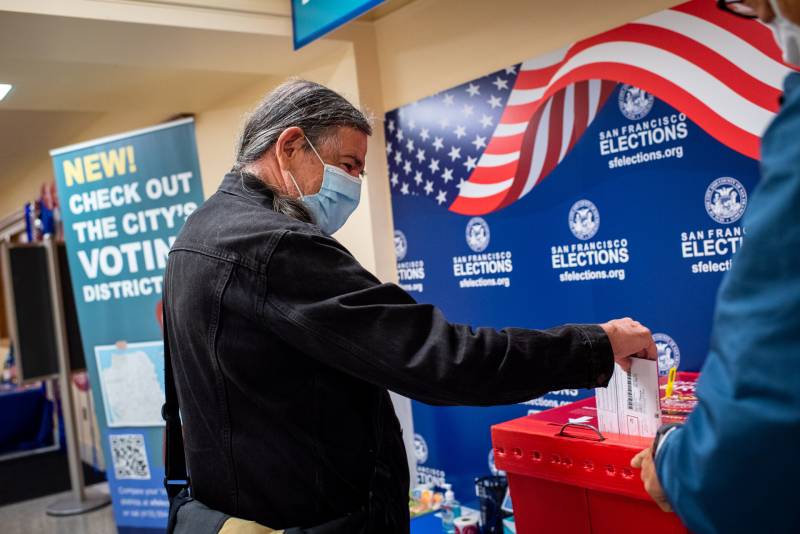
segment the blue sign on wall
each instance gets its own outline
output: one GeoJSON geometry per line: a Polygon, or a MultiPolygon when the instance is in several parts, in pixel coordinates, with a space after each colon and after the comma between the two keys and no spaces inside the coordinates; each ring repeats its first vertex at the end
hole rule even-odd
{"type": "Polygon", "coordinates": [[[51,151],[62,213],[68,261],[86,361],[96,407],[116,525],[120,533],[164,532],[167,523],[168,501],[163,485],[164,467],[162,452],[163,421],[160,412],[164,399],[164,354],[160,317],[163,274],[169,249],[186,218],[204,200],[192,118],[51,151]]]}
{"type": "MultiPolygon", "coordinates": [[[[782,79],[789,71],[777,61],[777,49],[757,57],[759,70],[742,62],[735,77],[707,58],[724,56],[727,41],[692,32],[699,19],[709,28],[725,24],[725,15],[705,0],[696,0],[591,38],[550,54],[503,69],[386,113],[385,121],[399,282],[418,301],[436,304],[452,322],[477,326],[545,328],[567,323],[597,323],[625,316],[635,317],[653,330],[662,373],[674,365],[683,372],[701,369],[708,349],[717,288],[747,234],[741,220],[758,177],[759,136],[775,113],[782,79]]],[[[474,499],[473,477],[495,472],[489,426],[592,395],[589,390],[565,389],[516,405],[490,408],[436,407],[414,401],[413,408],[418,483],[452,483],[458,499],[474,499]]],[[[743,47],[754,47],[769,36],[759,24],[728,34],[743,47]]]]}
{"type": "Polygon", "coordinates": [[[294,48],[297,50],[333,30],[343,25],[383,2],[385,0],[292,0],[292,13],[294,48]]]}

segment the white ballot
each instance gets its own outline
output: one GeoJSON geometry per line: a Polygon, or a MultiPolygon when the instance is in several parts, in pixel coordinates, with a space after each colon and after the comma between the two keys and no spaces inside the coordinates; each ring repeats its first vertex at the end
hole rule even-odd
{"type": "Polygon", "coordinates": [[[630,374],[615,364],[615,370],[607,388],[596,388],[596,404],[600,431],[605,432],[648,437],[654,436],[661,423],[661,415],[659,401],[658,369],[656,361],[633,358],[630,374]]]}

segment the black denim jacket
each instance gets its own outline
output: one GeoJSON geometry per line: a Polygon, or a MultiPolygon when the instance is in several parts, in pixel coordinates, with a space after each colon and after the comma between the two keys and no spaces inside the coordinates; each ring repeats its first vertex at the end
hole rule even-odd
{"type": "Polygon", "coordinates": [[[185,437],[186,455],[195,497],[209,507],[277,529],[319,524],[371,506],[372,521],[365,532],[408,532],[408,473],[400,428],[388,397],[387,389],[429,404],[487,406],[525,401],[554,389],[605,386],[613,371],[613,358],[609,340],[597,325],[570,325],[542,331],[511,328],[500,331],[450,323],[436,306],[420,304],[395,284],[382,283],[364,269],[341,244],[315,227],[273,211],[271,194],[244,187],[239,174],[228,174],[217,192],[188,219],[171,251],[165,281],[165,309],[185,437]],[[382,475],[374,478],[377,455],[382,475]]]}

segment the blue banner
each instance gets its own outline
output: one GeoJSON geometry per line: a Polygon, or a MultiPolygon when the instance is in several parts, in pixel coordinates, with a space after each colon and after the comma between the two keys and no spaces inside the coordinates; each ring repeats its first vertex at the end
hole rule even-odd
{"type": "Polygon", "coordinates": [[[192,118],[51,151],[61,207],[69,266],[86,361],[96,406],[116,524],[120,532],[145,529],[164,532],[169,504],[163,486],[164,468],[162,452],[163,423],[160,412],[164,399],[164,355],[160,311],[163,275],[170,247],[185,220],[204,199],[192,118]]]}
{"type": "MultiPolygon", "coordinates": [[[[729,93],[750,94],[758,86],[776,98],[786,69],[777,62],[777,52],[759,57],[770,77],[769,83],[746,74],[728,78],[710,61],[689,46],[690,20],[710,26],[727,24],[721,14],[696,0],[541,57],[508,67],[392,111],[386,114],[385,129],[391,186],[398,273],[401,285],[419,301],[439,305],[450,321],[478,326],[543,328],[568,323],[596,323],[631,315],[653,330],[662,375],[675,365],[681,371],[699,371],[707,353],[717,288],[746,235],[741,218],[758,178],[758,137],[777,109],[772,100],[742,100],[740,109],[721,99],[729,93]],[[669,30],[672,37],[659,40],[661,48],[636,42],[651,39],[642,27],[649,24],[659,36],[669,30]]],[[[590,396],[591,390],[560,390],[519,405],[491,408],[433,407],[415,401],[413,408],[419,483],[452,483],[459,500],[474,499],[473,478],[495,471],[489,431],[491,425],[590,396]]],[[[725,49],[725,38],[697,36],[702,45],[718,52],[725,49]]],[[[745,34],[766,38],[757,24],[745,34]]],[[[752,46],[733,33],[727,38],[752,46]]]]}
{"type": "Polygon", "coordinates": [[[385,0],[292,0],[292,14],[294,47],[295,51],[339,27],[356,18],[385,0]]]}

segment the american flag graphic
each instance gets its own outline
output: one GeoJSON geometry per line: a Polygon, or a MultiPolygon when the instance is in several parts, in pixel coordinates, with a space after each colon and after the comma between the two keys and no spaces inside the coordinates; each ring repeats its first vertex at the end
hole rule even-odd
{"type": "Polygon", "coordinates": [[[693,0],[574,44],[556,52],[499,71],[388,113],[385,125],[391,185],[394,194],[427,196],[454,212],[467,215],[483,215],[507,206],[525,196],[561,162],[582,136],[619,81],[644,89],[683,113],[722,144],[757,160],[761,135],[778,110],[783,78],[789,73],[769,29],[757,22],[738,18],[721,11],[709,0],[693,0]]]}

